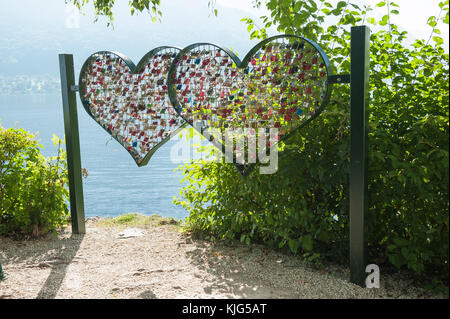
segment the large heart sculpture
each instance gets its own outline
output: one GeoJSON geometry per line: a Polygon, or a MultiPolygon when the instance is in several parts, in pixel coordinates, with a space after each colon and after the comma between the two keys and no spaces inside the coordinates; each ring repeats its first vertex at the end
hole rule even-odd
{"type": "Polygon", "coordinates": [[[159,47],[147,53],[136,66],[126,57],[119,53],[104,51],[98,52],[90,56],[85,62],[81,70],[79,79],[80,95],[83,105],[88,114],[98,123],[130,153],[138,166],[145,166],[156,150],[168,140],[170,136],[186,124],[184,120],[178,116],[172,107],[167,95],[167,89],[166,76],[172,61],[180,49],[173,47],[159,47]]]}
{"type": "MultiPolygon", "coordinates": [[[[257,130],[259,134],[266,134],[270,127],[278,130],[275,144],[266,143],[263,147],[274,147],[278,141],[286,138],[294,131],[302,127],[321,113],[330,98],[332,85],[327,80],[332,71],[328,58],[320,47],[312,41],[298,36],[288,35],[280,35],[264,40],[251,49],[242,61],[230,51],[209,43],[197,43],[184,48],[175,58],[168,74],[169,96],[172,104],[178,113],[182,117],[223,151],[227,133],[235,140],[242,134],[243,130],[257,130]]],[[[242,174],[255,162],[254,156],[244,159],[243,148],[233,147],[233,158],[242,174]]]]}

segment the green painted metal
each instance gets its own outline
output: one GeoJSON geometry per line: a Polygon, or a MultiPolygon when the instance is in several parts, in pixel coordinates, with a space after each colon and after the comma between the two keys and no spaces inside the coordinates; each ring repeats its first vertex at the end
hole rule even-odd
{"type": "Polygon", "coordinates": [[[350,192],[349,196],[350,200],[350,280],[351,282],[364,287],[366,274],[365,269],[367,262],[367,252],[366,223],[368,192],[367,177],[368,143],[369,83],[369,47],[370,29],[366,26],[351,27],[351,82],[350,141],[350,192]]]}
{"type": "Polygon", "coordinates": [[[68,165],[69,183],[70,205],[72,224],[72,232],[76,234],[83,234],[86,232],[85,227],[84,201],[83,196],[82,173],[78,124],[75,85],[75,79],[73,59],[73,55],[69,54],[60,54],[59,56],[61,83],[63,109],[65,132],[66,148],[68,165]]]}
{"type": "Polygon", "coordinates": [[[333,84],[339,84],[350,83],[350,74],[342,74],[338,75],[329,75],[328,78],[328,83],[333,84]]]}
{"type": "Polygon", "coordinates": [[[4,273],[1,262],[0,263],[0,281],[1,281],[7,278],[5,274],[4,273]]]}

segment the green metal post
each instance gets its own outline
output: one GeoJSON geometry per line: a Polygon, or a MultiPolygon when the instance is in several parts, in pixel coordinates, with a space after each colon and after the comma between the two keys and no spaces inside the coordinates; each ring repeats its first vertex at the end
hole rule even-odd
{"type": "Polygon", "coordinates": [[[1,261],[0,263],[0,281],[1,281],[7,278],[3,271],[1,261]]]}
{"type": "Polygon", "coordinates": [[[76,91],[73,59],[73,55],[69,54],[60,54],[59,56],[61,83],[65,133],[69,180],[70,204],[72,223],[72,232],[76,234],[85,234],[85,222],[84,205],[82,181],[82,174],[79,137],[78,121],[77,116],[76,91]]]}
{"type": "Polygon", "coordinates": [[[350,281],[358,285],[365,287],[365,269],[367,262],[366,222],[367,206],[367,173],[368,131],[369,57],[369,47],[370,29],[365,26],[351,27],[351,76],[350,81],[351,85],[350,144],[350,245],[350,281]]]}

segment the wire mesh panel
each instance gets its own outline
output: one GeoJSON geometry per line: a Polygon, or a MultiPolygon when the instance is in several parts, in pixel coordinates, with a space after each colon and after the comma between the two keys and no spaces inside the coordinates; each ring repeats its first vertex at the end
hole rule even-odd
{"type": "Polygon", "coordinates": [[[84,107],[90,116],[98,123],[129,152],[139,166],[146,165],[151,156],[160,146],[166,142],[170,135],[184,125],[184,120],[178,116],[172,107],[167,95],[167,88],[166,77],[172,61],[180,49],[173,47],[159,47],[146,54],[136,66],[127,58],[119,53],[104,51],[98,52],[90,56],[83,65],[79,78],[80,96],[84,107]]]}
{"type": "Polygon", "coordinates": [[[226,139],[233,141],[233,159],[238,165],[239,170],[243,172],[249,168],[250,164],[256,162],[256,155],[260,148],[271,147],[271,139],[277,142],[307,123],[320,113],[328,101],[331,91],[327,76],[332,71],[327,56],[314,42],[300,37],[283,35],[270,38],[261,42],[252,49],[242,61],[230,51],[213,44],[205,43],[194,44],[183,49],[176,57],[169,72],[169,95],[172,103],[179,114],[225,153],[226,139]],[[246,142],[243,144],[236,141],[262,134],[266,143],[246,142]],[[269,136],[268,128],[277,128],[276,138],[269,136]],[[255,152],[248,152],[249,148],[259,149],[255,152]]]}

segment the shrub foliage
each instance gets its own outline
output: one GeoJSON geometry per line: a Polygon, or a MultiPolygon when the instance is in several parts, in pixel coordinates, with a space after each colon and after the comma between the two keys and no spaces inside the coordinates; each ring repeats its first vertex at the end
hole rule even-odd
{"type": "Polygon", "coordinates": [[[10,128],[6,129],[0,126],[0,234],[7,235],[29,235],[38,236],[45,233],[54,231],[68,220],[68,199],[66,159],[66,154],[61,147],[61,140],[54,136],[53,141],[58,147],[58,155],[46,159],[40,152],[40,146],[32,134],[21,129],[10,128]]]}
{"type": "MultiPolygon", "coordinates": [[[[329,56],[337,74],[350,73],[350,25],[370,24],[376,31],[371,34],[370,57],[370,76],[369,191],[368,232],[370,261],[380,264],[388,263],[398,268],[407,268],[419,274],[426,273],[442,279],[448,287],[449,197],[449,92],[448,87],[449,75],[448,54],[444,50],[437,23],[448,23],[448,0],[439,4],[440,14],[427,20],[431,32],[429,40],[415,40],[411,45],[407,45],[407,32],[400,29],[390,21],[398,12],[398,6],[390,1],[381,1],[375,6],[379,10],[386,10],[386,14],[378,21],[370,17],[371,8],[341,1],[334,6],[326,1],[272,0],[264,2],[272,15],[262,18],[264,25],[256,30],[253,19],[244,18],[252,38],[266,38],[267,28],[275,24],[280,32],[302,35],[319,43],[329,56]],[[321,26],[333,15],[339,22],[326,28],[321,26]]],[[[180,167],[188,182],[174,202],[184,207],[190,214],[186,221],[191,229],[212,234],[220,238],[237,238],[244,242],[259,241],[316,259],[325,257],[344,262],[348,262],[348,245],[349,121],[349,86],[335,86],[330,104],[318,118],[279,146],[279,169],[275,175],[259,175],[257,168],[247,177],[241,177],[232,164],[196,161],[180,167]]],[[[255,1],[255,5],[262,5],[261,1],[255,1]]]]}

